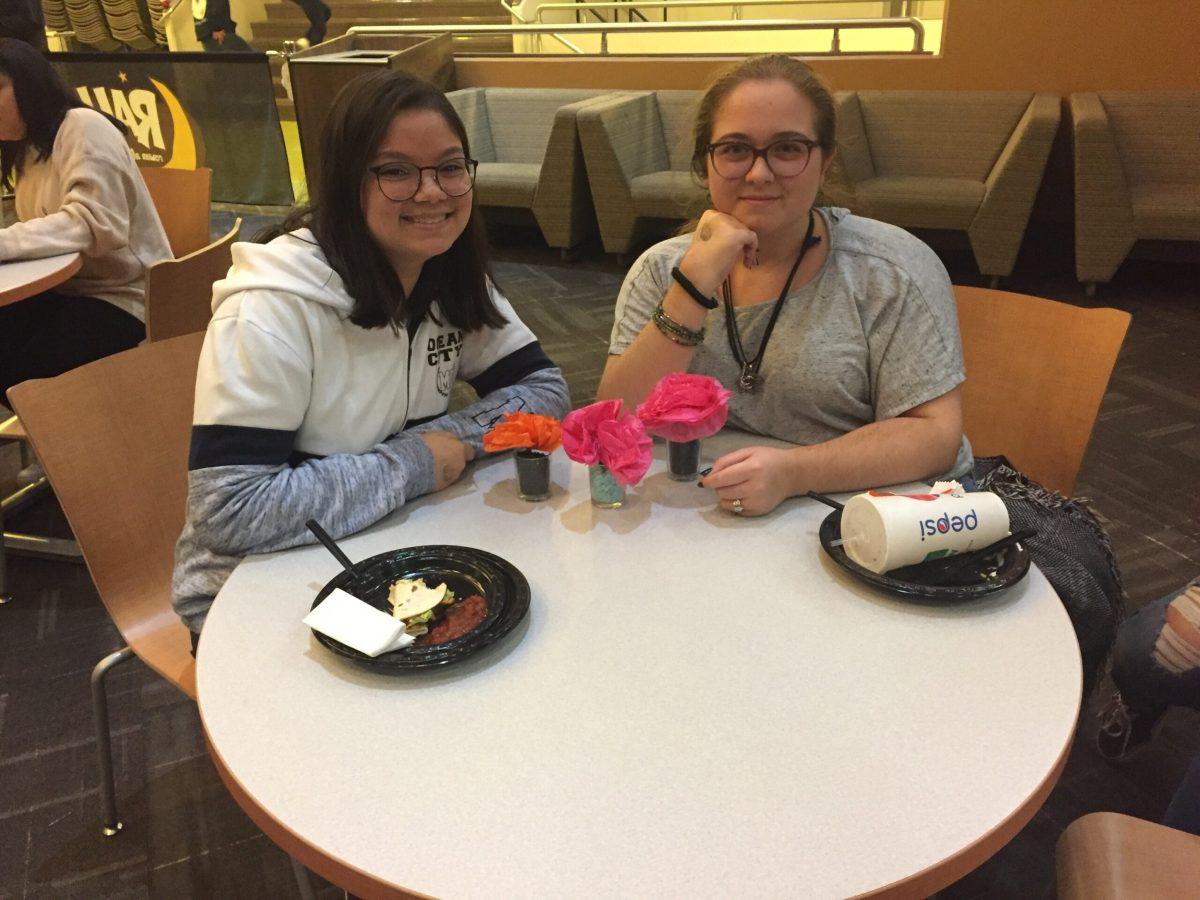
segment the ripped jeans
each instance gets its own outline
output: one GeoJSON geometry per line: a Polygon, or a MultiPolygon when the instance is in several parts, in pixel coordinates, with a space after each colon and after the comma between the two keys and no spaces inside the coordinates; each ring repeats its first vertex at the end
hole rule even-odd
{"type": "Polygon", "coordinates": [[[1114,648],[1112,676],[1130,710],[1141,715],[1157,716],[1171,706],[1185,706],[1200,710],[1200,577],[1179,591],[1149,604],[1121,625],[1114,648]]]}

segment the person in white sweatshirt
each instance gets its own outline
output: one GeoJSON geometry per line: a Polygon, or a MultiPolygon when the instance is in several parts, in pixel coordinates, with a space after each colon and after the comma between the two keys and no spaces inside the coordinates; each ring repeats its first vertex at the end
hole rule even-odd
{"type": "Polygon", "coordinates": [[[0,180],[8,187],[15,181],[15,202],[18,222],[0,230],[0,262],[81,252],[83,266],[73,278],[49,291],[0,308],[0,394],[26,379],[52,376],[138,344],[145,338],[143,301],[146,268],[173,256],[165,232],[118,123],[84,106],[40,53],[20,41],[0,38],[0,180]]]}
{"type": "Polygon", "coordinates": [[[520,410],[559,417],[571,408],[565,380],[488,276],[486,249],[473,191],[474,166],[463,123],[438,88],[403,73],[384,71],[358,78],[339,92],[325,124],[315,205],[289,215],[268,243],[235,243],[232,267],[214,287],[213,311],[199,361],[190,456],[186,521],[176,549],[172,602],[196,638],[215,595],[242,557],[313,542],[304,522],[315,517],[335,538],[361,530],[412,499],[454,483],[474,456],[483,452],[482,436],[506,413],[520,410]],[[480,398],[462,410],[447,412],[455,382],[466,381],[480,398]]]}

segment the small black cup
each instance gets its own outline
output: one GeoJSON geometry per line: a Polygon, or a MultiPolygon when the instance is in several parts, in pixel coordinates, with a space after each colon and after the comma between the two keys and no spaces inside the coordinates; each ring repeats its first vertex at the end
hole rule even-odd
{"type": "Polygon", "coordinates": [[[550,495],[550,472],[549,455],[544,452],[527,448],[518,450],[515,455],[519,489],[519,496],[525,501],[539,501],[548,499],[550,495]]]}

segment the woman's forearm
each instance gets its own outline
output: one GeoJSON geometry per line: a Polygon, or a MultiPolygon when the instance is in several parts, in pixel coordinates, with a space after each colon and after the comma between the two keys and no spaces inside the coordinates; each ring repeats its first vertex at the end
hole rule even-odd
{"type": "Polygon", "coordinates": [[[953,467],[961,441],[961,426],[934,418],[902,416],[871,423],[842,436],[820,444],[796,448],[790,452],[792,465],[789,494],[795,496],[813,490],[826,492],[849,491],[923,480],[940,475],[953,467]]]}
{"type": "MultiPolygon", "coordinates": [[[[696,349],[677,343],[661,332],[651,320],[645,326],[634,341],[622,355],[609,357],[604,370],[597,395],[598,400],[618,398],[631,410],[643,401],[657,382],[665,375],[686,370],[696,349]]],[[[704,327],[708,311],[699,305],[678,284],[673,284],[663,299],[663,310],[670,319],[691,330],[698,331],[704,327]]]]}

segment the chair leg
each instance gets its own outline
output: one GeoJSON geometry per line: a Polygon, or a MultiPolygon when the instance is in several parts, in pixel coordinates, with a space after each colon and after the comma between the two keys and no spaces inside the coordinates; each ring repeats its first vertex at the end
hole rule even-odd
{"type": "Polygon", "coordinates": [[[1093,281],[1085,283],[1085,295],[1090,298],[1095,297],[1097,289],[1097,283],[1093,281]]]}
{"type": "Polygon", "coordinates": [[[132,658],[134,654],[132,648],[126,647],[105,657],[95,666],[91,678],[93,703],[97,733],[98,758],[100,771],[100,788],[103,806],[104,818],[102,825],[102,834],[107,837],[113,837],[121,831],[123,824],[119,819],[116,807],[114,778],[107,698],[104,681],[109,670],[118,664],[132,658]]]}
{"type": "Polygon", "coordinates": [[[3,507],[0,505],[0,606],[8,603],[12,596],[8,593],[7,581],[6,560],[6,550],[4,542],[3,513],[3,507]]]}
{"type": "Polygon", "coordinates": [[[315,900],[315,893],[312,886],[308,871],[300,862],[293,857],[289,856],[297,886],[302,900],[315,900]]]}
{"type": "Polygon", "coordinates": [[[989,288],[994,290],[999,288],[1000,282],[1000,275],[991,275],[989,281],[989,288]]]}

